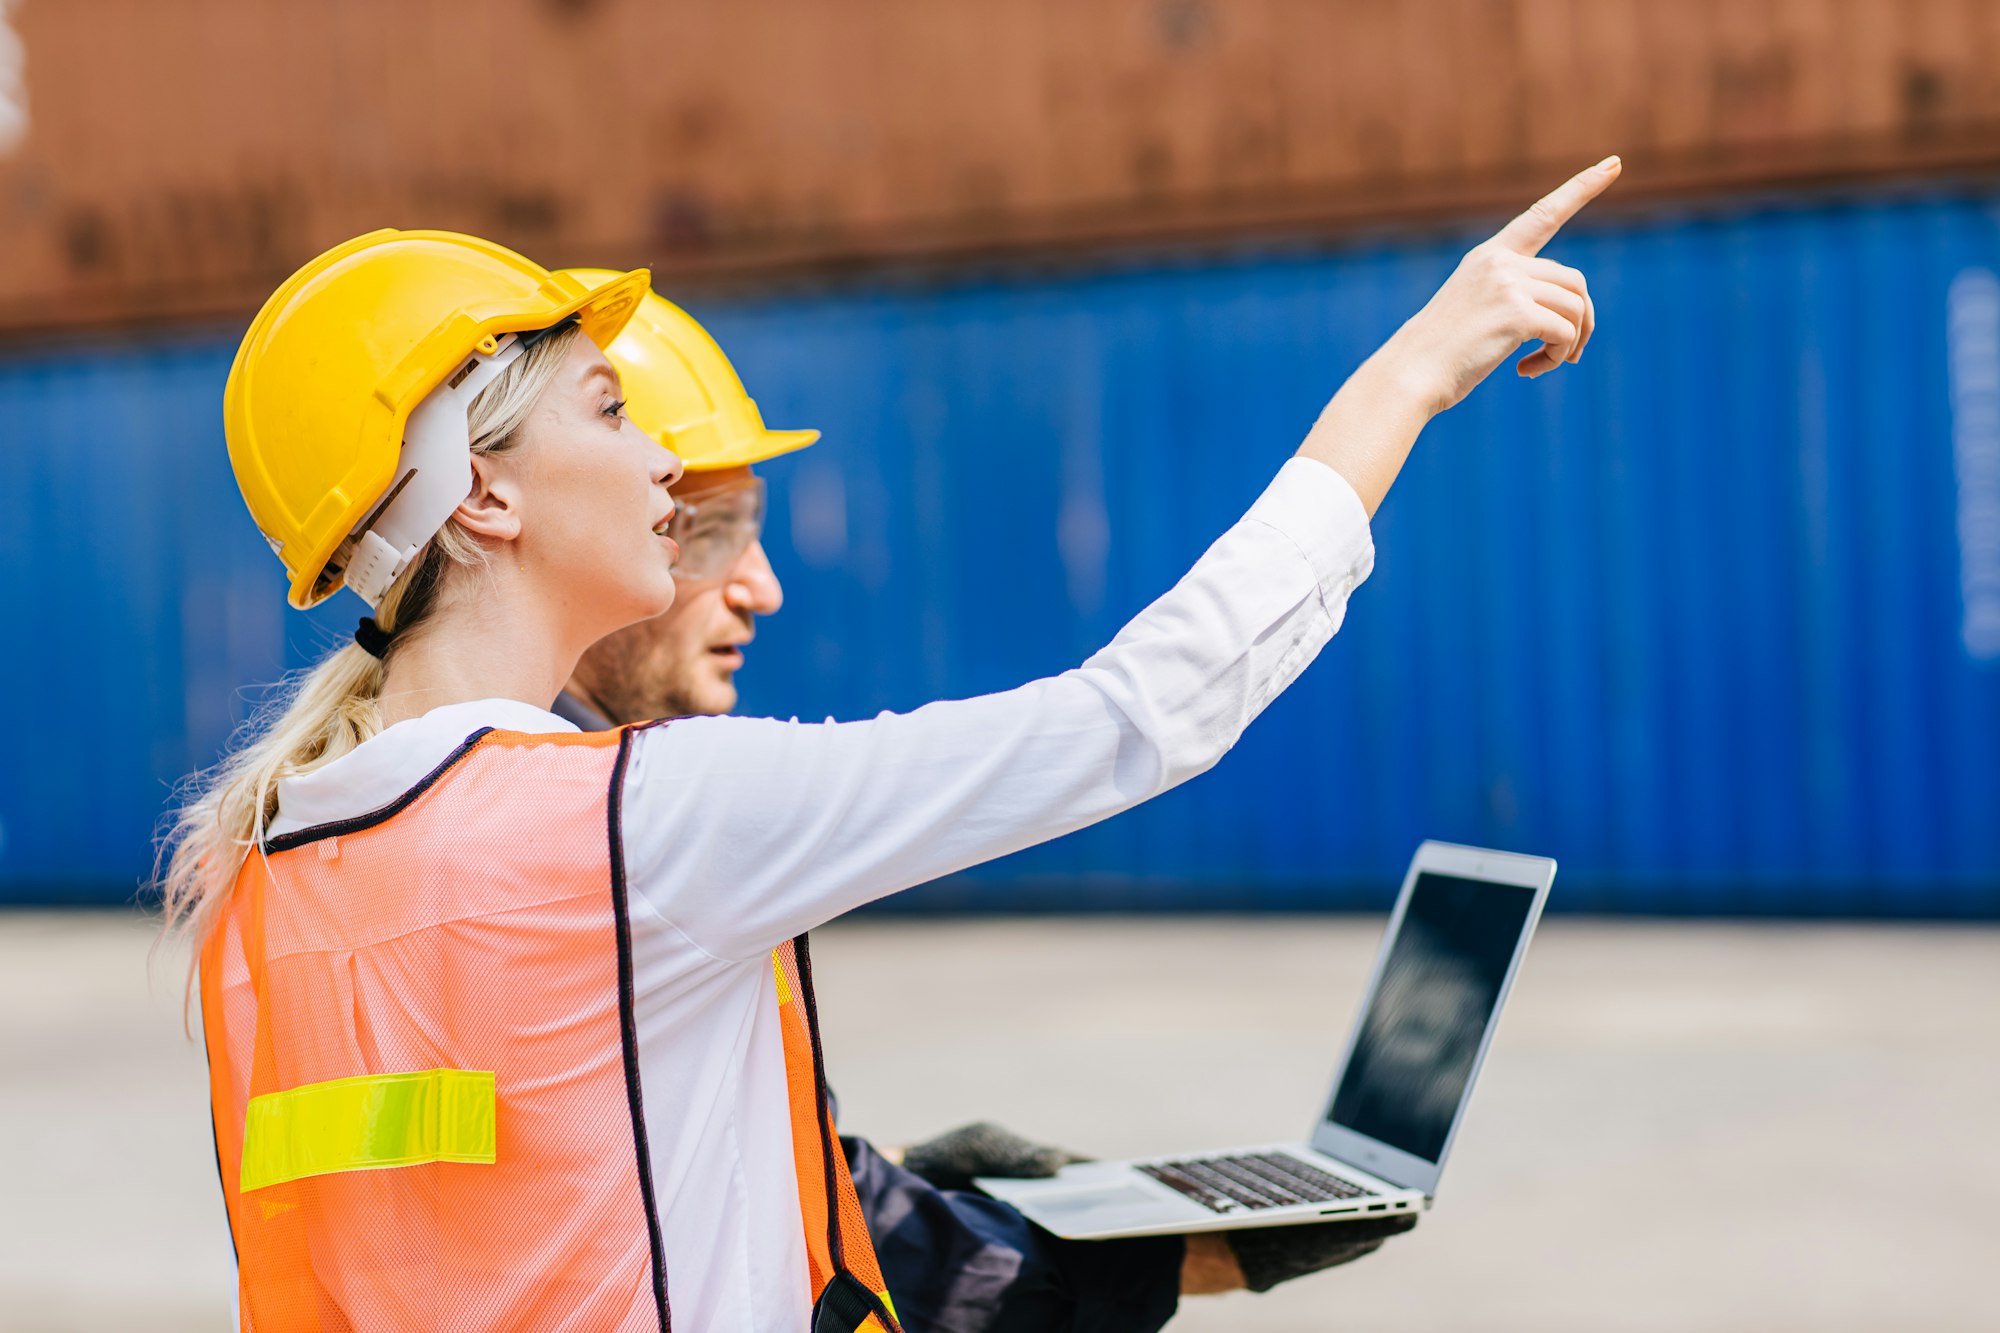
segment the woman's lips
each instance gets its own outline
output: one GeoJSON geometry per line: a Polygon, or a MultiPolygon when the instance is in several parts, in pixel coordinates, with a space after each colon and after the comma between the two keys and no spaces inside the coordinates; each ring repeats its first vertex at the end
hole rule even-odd
{"type": "Polygon", "coordinates": [[[681,555],[681,549],[674,539],[661,533],[659,539],[666,549],[670,562],[677,563],[681,555]]]}

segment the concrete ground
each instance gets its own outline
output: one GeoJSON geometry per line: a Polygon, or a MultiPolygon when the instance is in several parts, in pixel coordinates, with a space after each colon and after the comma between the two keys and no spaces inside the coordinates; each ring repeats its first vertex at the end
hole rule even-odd
{"type": "MultiPolygon", "coordinates": [[[[2000,930],[1619,923],[1555,920],[1537,938],[1433,1211],[1416,1232],[1357,1265],[1257,1296],[1189,1300],[1174,1328],[1242,1333],[1348,1329],[1706,1333],[1871,1330],[1984,1333],[2000,1328],[2000,1302],[1987,1267],[2000,1243],[2000,930]]],[[[815,948],[830,1057],[848,1128],[893,1143],[981,1117],[1092,1153],[1172,1151],[1301,1134],[1316,1112],[1376,942],[1379,920],[1269,919],[888,921],[826,930],[815,948]]],[[[0,1330],[219,1330],[227,1317],[228,1247],[215,1186],[200,1053],[179,1035],[179,956],[148,962],[150,927],[116,915],[0,914],[0,1330]]]]}

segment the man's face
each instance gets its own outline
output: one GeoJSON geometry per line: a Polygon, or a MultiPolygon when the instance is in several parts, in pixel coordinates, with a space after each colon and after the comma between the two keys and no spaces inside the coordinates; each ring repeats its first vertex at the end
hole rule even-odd
{"type": "MultiPolygon", "coordinates": [[[[713,574],[702,569],[676,571],[677,597],[667,613],[620,630],[595,644],[580,662],[570,687],[617,724],[662,717],[728,713],[738,701],[733,675],[744,664],[744,647],[753,639],[755,616],[775,613],[782,605],[782,589],[759,540],[752,540],[713,574]]],[[[671,492],[694,536],[678,537],[689,557],[742,529],[746,517],[756,512],[757,482],[749,467],[688,473],[671,492]]]]}

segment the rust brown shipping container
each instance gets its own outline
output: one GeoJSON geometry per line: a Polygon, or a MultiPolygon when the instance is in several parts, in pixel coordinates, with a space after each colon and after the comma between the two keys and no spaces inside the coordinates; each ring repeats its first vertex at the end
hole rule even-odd
{"type": "Polygon", "coordinates": [[[551,263],[653,264],[671,281],[1277,230],[1327,232],[1372,222],[1496,207],[1610,150],[1627,156],[1626,197],[2000,167],[2000,0],[818,0],[491,0],[477,5],[434,0],[0,0],[0,330],[242,313],[296,264],[325,245],[374,226],[441,226],[492,235],[551,263]]]}

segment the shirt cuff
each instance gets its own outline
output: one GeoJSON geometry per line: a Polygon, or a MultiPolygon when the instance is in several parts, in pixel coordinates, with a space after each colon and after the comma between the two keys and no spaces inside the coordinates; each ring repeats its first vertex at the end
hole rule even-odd
{"type": "Polygon", "coordinates": [[[1287,461],[1244,517],[1274,527],[1297,547],[1315,573],[1322,605],[1336,615],[1357,586],[1373,572],[1374,550],[1366,509],[1348,481],[1332,468],[1314,460],[1295,457],[1287,461]]]}

